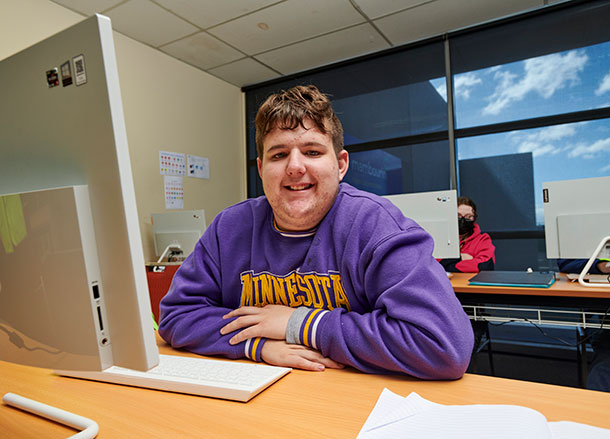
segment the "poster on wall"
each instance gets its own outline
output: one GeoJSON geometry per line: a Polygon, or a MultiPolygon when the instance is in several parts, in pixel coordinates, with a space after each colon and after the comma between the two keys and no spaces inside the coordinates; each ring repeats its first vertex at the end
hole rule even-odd
{"type": "Polygon", "coordinates": [[[184,197],[183,180],[181,176],[169,176],[164,176],[165,198],[165,205],[166,209],[184,209],[184,197]]]}
{"type": "Polygon", "coordinates": [[[184,176],[186,173],[185,155],[181,153],[177,153],[164,151],[159,151],[160,175],[169,175],[184,176]]]}
{"type": "Polygon", "coordinates": [[[209,163],[209,159],[205,157],[201,157],[189,154],[187,156],[187,162],[188,176],[197,178],[206,179],[210,179],[209,163]]]}

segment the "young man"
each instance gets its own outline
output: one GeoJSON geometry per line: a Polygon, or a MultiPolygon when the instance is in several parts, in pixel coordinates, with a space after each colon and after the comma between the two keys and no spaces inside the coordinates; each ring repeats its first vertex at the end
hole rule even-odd
{"type": "Polygon", "coordinates": [[[420,226],[405,217],[387,200],[340,183],[348,168],[348,153],[343,148],[342,127],[327,98],[313,86],[300,86],[269,97],[256,116],[257,163],[266,196],[244,201],[221,212],[214,220],[191,254],[176,273],[170,290],[161,303],[160,335],[173,346],[206,355],[218,354],[231,358],[246,357],[271,364],[318,371],[348,365],[370,373],[388,372],[403,373],[426,379],[456,379],[462,376],[469,362],[473,339],[470,323],[455,295],[443,269],[432,257],[433,240],[420,226]]]}
{"type": "Polygon", "coordinates": [[[444,259],[439,261],[443,266],[447,272],[470,272],[475,273],[485,270],[493,270],[495,261],[495,248],[488,234],[482,233],[480,228],[476,221],[478,216],[476,206],[473,200],[467,197],[457,197],[460,246],[461,257],[458,259],[444,259]]]}

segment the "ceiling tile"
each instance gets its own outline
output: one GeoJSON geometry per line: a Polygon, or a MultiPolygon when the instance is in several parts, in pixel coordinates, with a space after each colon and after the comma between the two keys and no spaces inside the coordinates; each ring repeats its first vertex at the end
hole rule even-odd
{"type": "Polygon", "coordinates": [[[334,62],[385,49],[391,47],[370,24],[363,24],[357,26],[298,43],[258,55],[255,58],[260,60],[269,66],[285,74],[288,74],[324,65],[334,62]]]}
{"type": "Polygon", "coordinates": [[[124,0],[51,0],[54,2],[70,9],[81,13],[87,16],[93,15],[95,13],[100,13],[122,2],[124,0]]]}
{"type": "Polygon", "coordinates": [[[402,44],[433,36],[515,13],[541,6],[542,0],[513,0],[509,1],[501,0],[436,0],[436,1],[424,4],[374,21],[380,30],[396,45],[402,44]]]}
{"type": "Polygon", "coordinates": [[[209,73],[235,85],[240,87],[276,78],[281,75],[250,58],[245,58],[235,62],[216,68],[208,70],[209,73]]]}
{"type": "Polygon", "coordinates": [[[161,51],[202,69],[206,69],[218,66],[245,57],[243,54],[214,37],[204,32],[201,32],[196,34],[174,42],[165,46],[161,47],[161,51]]]}
{"type": "Polygon", "coordinates": [[[114,29],[141,42],[157,47],[161,45],[180,38],[199,30],[199,29],[160,7],[147,0],[131,0],[109,11],[106,15],[111,18],[114,29]]]}
{"type": "Polygon", "coordinates": [[[269,5],[277,2],[277,0],[232,0],[228,1],[208,0],[156,0],[156,2],[192,23],[205,29],[262,8],[269,5]]]}
{"type": "Polygon", "coordinates": [[[351,25],[362,23],[365,19],[355,9],[348,0],[311,0],[307,1],[297,0],[289,0],[210,29],[209,32],[228,42],[233,46],[249,54],[254,54],[296,42],[351,25]]]}
{"type": "Polygon", "coordinates": [[[358,4],[361,9],[369,18],[373,19],[419,5],[434,0],[354,0],[356,4],[358,4]]]}

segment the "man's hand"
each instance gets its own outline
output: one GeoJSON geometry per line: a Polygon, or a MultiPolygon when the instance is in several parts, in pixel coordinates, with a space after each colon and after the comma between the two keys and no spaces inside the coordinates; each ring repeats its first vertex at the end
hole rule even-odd
{"type": "Polygon", "coordinates": [[[270,339],[285,340],[288,321],[295,309],[293,308],[281,305],[267,305],[263,307],[241,307],[223,316],[223,319],[238,317],[220,329],[222,335],[244,328],[230,339],[230,344],[234,345],[251,338],[260,337],[265,337],[270,339]]]}
{"type": "Polygon", "coordinates": [[[606,274],[610,274],[610,262],[604,260],[597,263],[597,267],[600,272],[606,274]]]}
{"type": "Polygon", "coordinates": [[[473,258],[473,256],[469,254],[465,253],[461,253],[461,259],[464,261],[468,260],[472,260],[473,258]]]}
{"type": "Polygon", "coordinates": [[[261,353],[261,357],[266,363],[277,366],[289,367],[312,371],[323,371],[326,367],[331,368],[340,369],[344,367],[343,365],[323,356],[320,352],[300,345],[288,344],[284,341],[271,340],[267,340],[263,346],[261,353]]]}

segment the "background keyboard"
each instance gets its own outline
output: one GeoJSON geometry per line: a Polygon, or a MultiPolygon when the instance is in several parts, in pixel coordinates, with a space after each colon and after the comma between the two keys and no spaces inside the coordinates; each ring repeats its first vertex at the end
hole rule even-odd
{"type": "Polygon", "coordinates": [[[137,371],[120,367],[113,366],[103,371],[78,371],[56,370],[56,374],[66,376],[154,389],[212,397],[246,402],[288,373],[292,369],[255,363],[244,363],[228,360],[214,360],[195,357],[189,357],[166,355],[160,354],[160,364],[146,372],[137,371]]]}

